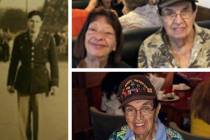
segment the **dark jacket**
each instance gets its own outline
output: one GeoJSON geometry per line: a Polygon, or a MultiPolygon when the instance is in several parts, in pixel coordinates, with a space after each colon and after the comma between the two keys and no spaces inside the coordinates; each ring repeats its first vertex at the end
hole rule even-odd
{"type": "Polygon", "coordinates": [[[58,86],[58,64],[56,52],[55,47],[55,42],[52,36],[49,34],[42,32],[39,34],[34,44],[29,37],[29,32],[25,32],[16,37],[14,41],[14,44],[12,52],[11,60],[9,68],[7,85],[14,85],[16,90],[22,93],[31,93],[29,94],[48,92],[51,86],[58,86]],[[50,65],[50,73],[48,70],[46,66],[47,61],[50,65]]]}

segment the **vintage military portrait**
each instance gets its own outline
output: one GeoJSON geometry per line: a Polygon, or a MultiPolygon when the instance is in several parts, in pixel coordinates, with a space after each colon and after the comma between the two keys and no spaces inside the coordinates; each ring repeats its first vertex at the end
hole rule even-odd
{"type": "Polygon", "coordinates": [[[5,140],[68,140],[68,122],[67,110],[68,100],[68,39],[68,1],[64,0],[14,0],[0,0],[0,69],[1,73],[0,80],[0,134],[0,139],[5,140]]]}

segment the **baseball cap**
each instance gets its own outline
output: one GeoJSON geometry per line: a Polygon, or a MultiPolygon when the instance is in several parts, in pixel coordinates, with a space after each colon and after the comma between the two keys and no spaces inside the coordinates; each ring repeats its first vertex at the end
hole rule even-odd
{"type": "Polygon", "coordinates": [[[120,95],[120,100],[122,104],[121,104],[120,108],[121,107],[134,100],[150,100],[157,99],[157,97],[156,92],[154,87],[151,83],[150,81],[146,76],[142,75],[133,75],[126,78],[126,79],[122,81],[119,87],[118,92],[119,97],[120,95]]]}
{"type": "Polygon", "coordinates": [[[178,2],[182,2],[187,1],[197,2],[197,0],[159,0],[158,3],[157,3],[159,8],[164,8],[164,7],[172,5],[178,2]]]}

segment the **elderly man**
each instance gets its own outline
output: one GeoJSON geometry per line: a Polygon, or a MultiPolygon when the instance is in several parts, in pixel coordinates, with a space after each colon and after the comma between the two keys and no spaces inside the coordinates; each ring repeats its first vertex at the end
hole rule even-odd
{"type": "Polygon", "coordinates": [[[171,129],[166,127],[162,124],[158,118],[158,114],[161,107],[157,100],[157,97],[156,92],[154,88],[150,82],[145,76],[137,75],[132,75],[125,79],[121,84],[118,91],[120,95],[122,103],[121,106],[124,112],[127,124],[126,126],[120,127],[122,128],[118,130],[114,132],[113,132],[109,139],[110,140],[176,140],[183,140],[183,139],[179,133],[171,129]]]}
{"type": "Polygon", "coordinates": [[[31,11],[28,16],[27,24],[28,28],[26,32],[22,33],[15,38],[14,43],[8,75],[8,82],[7,80],[8,91],[12,93],[16,89],[17,91],[19,120],[21,135],[21,140],[31,140],[33,134],[33,140],[38,140],[43,139],[41,135],[44,129],[43,126],[43,122],[46,121],[43,113],[47,110],[44,110],[45,104],[48,96],[54,94],[55,90],[58,85],[58,64],[56,52],[55,47],[55,43],[53,37],[49,34],[42,31],[41,29],[43,21],[43,14],[38,11],[31,11]],[[50,73],[46,66],[46,65],[49,61],[50,67],[50,73]],[[31,113],[33,116],[33,123],[31,123],[31,113]],[[33,133],[31,130],[31,124],[33,124],[33,133]]]}
{"type": "Polygon", "coordinates": [[[138,62],[138,67],[141,68],[151,67],[154,68],[172,68],[176,67],[183,68],[194,68],[201,67],[205,68],[210,67],[210,46],[209,48],[210,40],[210,30],[200,27],[195,23],[195,19],[197,11],[197,7],[194,0],[160,0],[158,3],[158,8],[161,19],[163,24],[163,28],[162,28],[157,32],[149,37],[144,41],[140,47],[139,51],[138,62]]]}

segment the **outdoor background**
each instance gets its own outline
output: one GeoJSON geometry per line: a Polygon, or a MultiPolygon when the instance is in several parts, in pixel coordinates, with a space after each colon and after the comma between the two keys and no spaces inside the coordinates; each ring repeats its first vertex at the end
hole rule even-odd
{"type": "MultiPolygon", "coordinates": [[[[58,90],[54,96],[48,98],[47,105],[44,107],[46,111],[45,115],[46,117],[46,122],[45,126],[46,134],[46,140],[68,140],[68,89],[68,64],[67,60],[68,52],[68,41],[67,37],[68,33],[68,0],[0,0],[0,28],[4,33],[4,38],[9,44],[10,56],[12,50],[14,38],[21,32],[25,31],[26,27],[27,13],[33,10],[39,10],[43,12],[45,17],[43,27],[45,31],[51,33],[53,36],[56,32],[60,38],[56,43],[57,50],[59,58],[59,86],[58,90]]],[[[4,62],[0,60],[0,140],[19,140],[19,134],[17,120],[17,94],[9,94],[7,91],[7,86],[6,86],[9,63],[9,61],[4,62]]]]}

